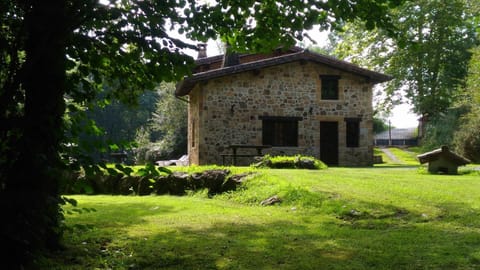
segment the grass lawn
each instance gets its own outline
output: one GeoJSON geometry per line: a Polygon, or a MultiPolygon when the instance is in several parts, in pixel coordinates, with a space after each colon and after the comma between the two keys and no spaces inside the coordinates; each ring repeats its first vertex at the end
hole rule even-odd
{"type": "Polygon", "coordinates": [[[406,148],[390,147],[386,148],[390,153],[396,157],[397,161],[393,160],[379,148],[375,147],[374,150],[374,155],[382,156],[383,164],[375,164],[375,166],[389,166],[387,167],[396,166],[416,166],[420,165],[420,164],[416,156],[421,153],[419,148],[417,147],[406,148]]]}
{"type": "MultiPolygon", "coordinates": [[[[71,196],[79,202],[79,208],[93,208],[97,211],[67,214],[66,222],[73,229],[65,234],[66,251],[46,256],[41,262],[42,269],[480,269],[480,173],[472,166],[455,176],[425,174],[422,168],[331,168],[319,171],[301,170],[260,170],[237,191],[209,198],[204,191],[184,197],[164,196],[71,196]],[[260,201],[277,194],[284,202],[271,206],[259,206],[260,201]]],[[[236,167],[235,172],[253,169],[236,167]]],[[[70,211],[73,207],[67,206],[65,210],[70,211]]]]}

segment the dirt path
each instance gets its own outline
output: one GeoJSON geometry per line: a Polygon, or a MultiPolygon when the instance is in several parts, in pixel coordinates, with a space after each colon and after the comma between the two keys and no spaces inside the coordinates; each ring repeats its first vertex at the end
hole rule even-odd
{"type": "Polygon", "coordinates": [[[380,148],[380,150],[384,153],[391,159],[393,163],[399,164],[403,164],[403,162],[398,159],[388,148],[380,148]]]}

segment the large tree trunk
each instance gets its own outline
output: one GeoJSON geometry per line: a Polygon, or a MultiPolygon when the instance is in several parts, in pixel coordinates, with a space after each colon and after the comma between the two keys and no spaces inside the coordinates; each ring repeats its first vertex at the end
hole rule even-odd
{"type": "Polygon", "coordinates": [[[63,217],[60,207],[59,180],[61,168],[61,163],[58,153],[60,142],[63,136],[62,119],[65,107],[63,96],[65,91],[65,51],[67,32],[65,19],[66,1],[62,0],[53,0],[49,1],[31,1],[30,5],[26,4],[27,10],[25,18],[27,36],[26,45],[26,59],[22,81],[22,86],[25,91],[25,103],[23,121],[21,125],[21,136],[15,147],[18,151],[12,166],[8,169],[0,189],[0,208],[2,212],[1,235],[2,254],[7,259],[0,262],[5,269],[16,269],[27,266],[38,251],[59,247],[60,241],[62,235],[61,224],[63,217]]]}

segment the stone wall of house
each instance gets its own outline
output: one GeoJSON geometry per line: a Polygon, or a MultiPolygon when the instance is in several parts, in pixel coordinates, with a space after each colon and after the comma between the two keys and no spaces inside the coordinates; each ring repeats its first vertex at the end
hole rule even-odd
{"type": "MultiPolygon", "coordinates": [[[[227,154],[231,151],[226,147],[231,144],[262,144],[262,121],[259,116],[271,116],[302,117],[298,123],[298,147],[274,147],[265,152],[273,154],[302,154],[320,157],[320,121],[337,121],[339,129],[339,166],[367,166],[372,164],[373,154],[372,113],[372,84],[362,77],[311,62],[295,62],[254,71],[250,71],[210,80],[204,83],[198,83],[190,94],[189,121],[189,150],[190,162],[194,164],[222,164],[221,154],[227,154]],[[321,82],[320,75],[339,75],[339,100],[321,100],[321,82]],[[360,118],[360,146],[352,148],[346,147],[346,125],[345,118],[360,118]]],[[[240,159],[243,164],[251,163],[252,159],[240,159]]],[[[248,150],[238,150],[244,153],[248,150]]]]}

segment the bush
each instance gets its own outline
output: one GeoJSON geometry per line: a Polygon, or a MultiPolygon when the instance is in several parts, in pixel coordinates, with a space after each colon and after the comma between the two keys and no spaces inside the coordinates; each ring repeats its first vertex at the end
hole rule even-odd
{"type": "Polygon", "coordinates": [[[280,168],[299,169],[326,169],[328,166],[321,161],[313,157],[296,155],[297,156],[274,156],[266,155],[257,163],[253,165],[256,167],[280,168]]]}
{"type": "Polygon", "coordinates": [[[445,113],[440,113],[437,115],[431,117],[426,124],[424,137],[421,142],[422,146],[422,151],[429,151],[444,145],[450,146],[451,148],[455,132],[459,129],[460,125],[460,119],[468,110],[464,107],[458,107],[456,108],[451,108],[445,113]]]}
{"type": "Polygon", "coordinates": [[[213,195],[235,190],[244,180],[251,173],[231,174],[230,170],[224,169],[214,169],[206,170],[189,174],[185,172],[172,172],[165,168],[149,164],[135,173],[131,170],[126,173],[118,169],[130,168],[121,166],[115,169],[111,168],[99,172],[95,174],[70,174],[70,184],[65,187],[63,191],[64,194],[99,194],[128,195],[133,194],[142,196],[143,195],[155,194],[160,195],[166,194],[183,196],[190,191],[208,190],[208,195],[213,195]]]}
{"type": "Polygon", "coordinates": [[[474,162],[480,162],[480,117],[477,115],[471,114],[471,117],[466,119],[461,125],[459,129],[455,132],[454,141],[455,151],[464,156],[468,158],[474,162]]]}

